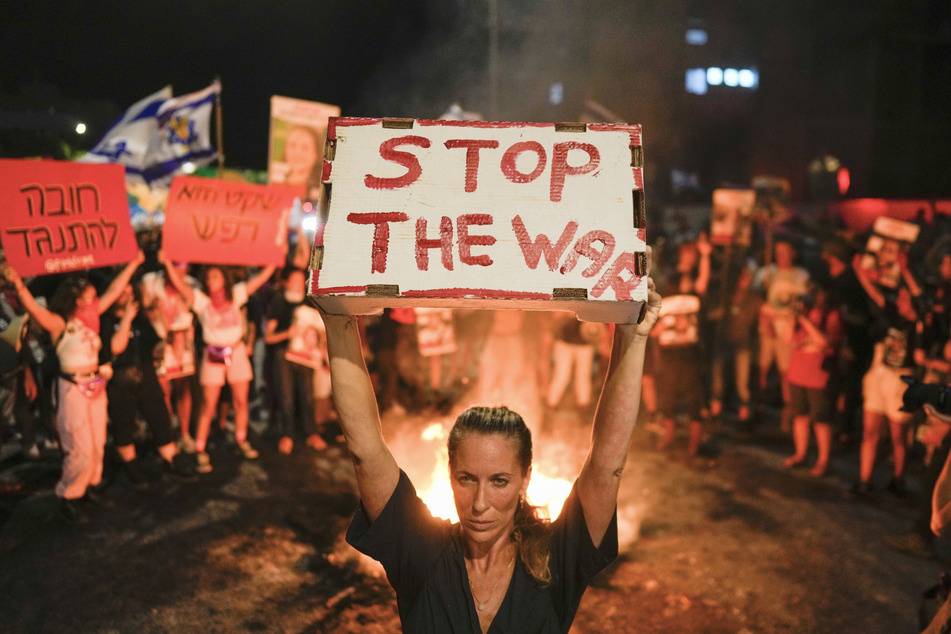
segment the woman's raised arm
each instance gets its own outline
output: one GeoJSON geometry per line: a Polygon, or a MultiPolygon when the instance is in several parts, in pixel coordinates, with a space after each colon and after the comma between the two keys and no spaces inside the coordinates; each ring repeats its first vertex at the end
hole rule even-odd
{"type": "Polygon", "coordinates": [[[591,539],[596,546],[600,546],[615,512],[622,473],[626,462],[640,403],[644,359],[649,333],[659,314],[661,299],[651,278],[644,277],[648,284],[648,299],[643,320],[638,324],[616,324],[610,364],[595,414],[590,451],[578,479],[578,493],[591,539]]]}
{"type": "Polygon", "coordinates": [[[253,295],[263,284],[267,282],[276,270],[276,265],[269,265],[264,268],[245,282],[248,296],[253,295]]]}
{"type": "Polygon", "coordinates": [[[194,290],[190,285],[186,283],[182,276],[172,263],[163,250],[159,250],[157,255],[159,263],[164,266],[168,279],[183,298],[188,306],[191,306],[194,300],[194,290]]]}
{"type": "Polygon", "coordinates": [[[116,277],[112,280],[107,288],[99,297],[99,306],[100,314],[103,314],[120,296],[124,288],[130,281],[137,268],[145,261],[145,256],[142,250],[138,249],[135,258],[124,267],[116,277]]]}
{"type": "Polygon", "coordinates": [[[65,328],[66,322],[61,316],[40,305],[15,269],[6,262],[2,267],[2,273],[5,278],[12,283],[23,307],[29,314],[43,329],[47,331],[53,341],[57,341],[65,328]]]}
{"type": "Polygon", "coordinates": [[[363,355],[357,318],[351,316],[327,314],[321,311],[326,330],[334,402],[354,465],[363,506],[371,522],[377,518],[389,500],[399,481],[399,467],[383,439],[380,417],[375,396],[363,355]]]}

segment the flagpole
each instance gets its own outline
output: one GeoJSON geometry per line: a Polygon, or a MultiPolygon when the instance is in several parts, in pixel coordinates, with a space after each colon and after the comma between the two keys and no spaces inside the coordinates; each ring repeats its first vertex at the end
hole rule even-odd
{"type": "Polygon", "coordinates": [[[216,129],[218,162],[218,178],[222,178],[224,169],[224,161],[222,125],[222,104],[221,99],[220,76],[214,79],[219,85],[219,89],[215,96],[216,129]]]}

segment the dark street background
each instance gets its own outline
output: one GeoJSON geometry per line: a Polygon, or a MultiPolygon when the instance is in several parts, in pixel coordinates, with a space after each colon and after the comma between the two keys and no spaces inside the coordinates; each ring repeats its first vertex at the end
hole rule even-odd
{"type": "MultiPolygon", "coordinates": [[[[70,527],[55,519],[57,456],[47,453],[40,462],[23,462],[13,442],[3,449],[2,480],[27,483],[19,495],[0,497],[0,612],[5,632],[169,632],[173,631],[398,632],[395,598],[377,566],[345,545],[342,536],[357,502],[351,464],[338,443],[319,455],[302,448],[285,458],[263,439],[261,459],[245,462],[222,440],[211,453],[216,471],[193,484],[153,484],[149,490],[133,489],[122,476],[116,477],[86,526],[70,527]]],[[[854,448],[835,453],[829,476],[817,481],[803,471],[782,469],[789,441],[768,421],[751,433],[739,433],[729,422],[711,430],[702,459],[687,459],[683,437],[673,453],[655,452],[653,431],[642,425],[630,455],[619,506],[621,557],[586,594],[572,632],[842,632],[915,632],[922,591],[937,581],[943,563],[890,551],[882,538],[909,529],[920,495],[917,472],[910,475],[911,491],[902,499],[881,491],[860,502],[846,493],[858,467],[854,448]]],[[[536,438],[536,462],[559,463],[567,476],[578,473],[588,430],[570,413],[562,412],[548,432],[536,438]]],[[[408,459],[409,447],[429,446],[419,438],[424,427],[450,417],[389,415],[383,420],[387,440],[420,489],[435,460],[408,459]]],[[[259,435],[267,428],[255,421],[259,435]]]]}

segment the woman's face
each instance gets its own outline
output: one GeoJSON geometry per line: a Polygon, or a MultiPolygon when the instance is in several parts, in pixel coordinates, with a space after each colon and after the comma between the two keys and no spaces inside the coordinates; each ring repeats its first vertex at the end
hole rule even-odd
{"type": "Polygon", "coordinates": [[[777,242],[774,251],[776,264],[778,268],[791,268],[794,264],[795,252],[793,248],[790,244],[783,242],[777,242]]]}
{"type": "Polygon", "coordinates": [[[288,275],[285,281],[285,290],[294,293],[300,293],[305,291],[305,285],[306,279],[303,272],[299,271],[294,271],[288,275]]]}
{"type": "Polygon", "coordinates": [[[517,441],[499,434],[471,433],[460,442],[449,468],[455,505],[463,533],[469,542],[489,544],[509,536],[514,526],[514,519],[520,496],[524,495],[528,486],[531,468],[524,474],[518,460],[517,441]]]}
{"type": "Polygon", "coordinates": [[[290,167],[290,174],[306,178],[310,173],[318,158],[316,143],[312,135],[303,129],[298,128],[290,130],[286,139],[285,150],[285,159],[290,167]]]}
{"type": "Polygon", "coordinates": [[[205,283],[208,292],[213,293],[223,290],[225,285],[225,278],[223,272],[217,268],[213,267],[208,269],[205,276],[205,283]]]}

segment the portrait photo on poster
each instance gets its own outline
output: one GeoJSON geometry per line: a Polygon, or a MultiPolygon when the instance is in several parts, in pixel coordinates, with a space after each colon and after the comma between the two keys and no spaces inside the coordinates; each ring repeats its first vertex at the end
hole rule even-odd
{"type": "Polygon", "coordinates": [[[332,105],[277,96],[271,98],[270,138],[268,168],[269,184],[282,184],[292,187],[300,200],[317,200],[319,196],[324,146],[329,117],[340,115],[340,108],[332,105]]]}

